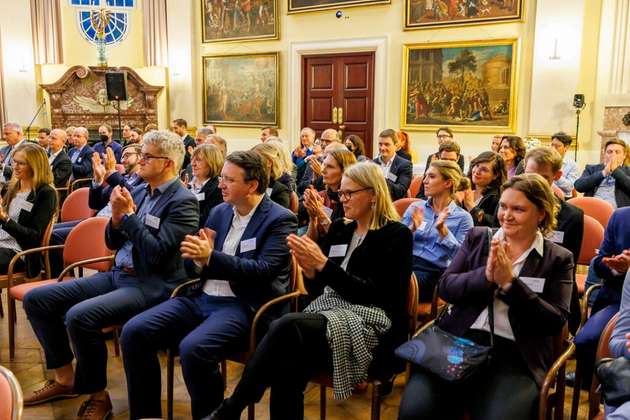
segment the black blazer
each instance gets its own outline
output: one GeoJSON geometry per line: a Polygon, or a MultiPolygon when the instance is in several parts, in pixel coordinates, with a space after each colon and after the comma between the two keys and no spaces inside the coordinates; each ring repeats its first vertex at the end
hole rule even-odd
{"type": "Polygon", "coordinates": [[[182,168],[186,168],[189,164],[191,159],[191,155],[188,152],[188,147],[192,145],[193,149],[196,147],[196,143],[194,138],[188,134],[186,134],[186,136],[182,139],[185,149],[185,153],[184,160],[182,166],[182,168]]]}
{"type": "Polygon", "coordinates": [[[218,186],[219,182],[218,176],[209,180],[208,180],[197,196],[199,203],[200,212],[199,229],[204,227],[207,219],[212,208],[223,202],[223,199],[221,191],[218,186]]]}
{"type": "Polygon", "coordinates": [[[270,180],[270,184],[267,190],[269,198],[274,202],[288,209],[290,208],[290,197],[291,193],[285,184],[275,180],[270,180]]]}
{"type": "MultiPolygon", "coordinates": [[[[596,165],[586,165],[585,169],[581,176],[575,181],[574,186],[577,191],[582,193],[586,196],[590,197],[594,196],[600,184],[604,178],[602,171],[606,165],[598,164],[596,165]]],[[[610,174],[615,180],[615,197],[618,208],[630,206],[630,166],[620,166],[610,174]]]]}
{"type": "Polygon", "coordinates": [[[77,159],[73,165],[72,163],[72,173],[73,179],[88,178],[92,177],[92,156],[94,151],[90,146],[86,144],[80,151],[78,149],[74,148],[69,151],[69,157],[72,161],[72,156],[77,153],[80,153],[77,159]]]}
{"type": "MultiPolygon", "coordinates": [[[[413,176],[413,171],[411,162],[396,155],[394,155],[390,170],[390,174],[395,175],[396,177],[396,181],[392,181],[392,179],[387,178],[386,181],[391,195],[392,201],[407,197],[407,192],[413,176]]],[[[372,161],[379,165],[383,162],[378,157],[372,161]]]]}
{"type": "MultiPolygon", "coordinates": [[[[381,308],[385,311],[392,322],[392,327],[385,335],[373,352],[374,360],[370,368],[371,372],[378,377],[385,377],[400,369],[402,365],[394,356],[394,349],[407,340],[408,332],[408,316],[405,310],[408,296],[408,286],[412,269],[412,235],[409,229],[399,222],[391,222],[377,230],[370,230],[360,245],[353,251],[345,272],[341,267],[344,257],[329,257],[324,269],[316,275],[315,279],[305,281],[311,300],[321,294],[325,286],[330,286],[346,300],[355,304],[368,306],[373,305],[381,308]]],[[[338,219],[332,223],[327,234],[319,243],[324,255],[328,256],[333,245],[349,245],[356,227],[356,222],[348,222],[344,219],[338,219]]]]}
{"type": "Polygon", "coordinates": [[[70,159],[65,151],[61,150],[57,156],[56,156],[51,165],[51,169],[53,173],[54,179],[54,183],[55,187],[61,188],[66,186],[70,177],[72,174],[72,164],[70,159]]]}
{"type": "Polygon", "coordinates": [[[472,217],[475,226],[494,226],[495,216],[500,198],[500,193],[498,189],[490,189],[485,192],[478,204],[469,211],[472,217]]]}
{"type": "MultiPolygon", "coordinates": [[[[26,200],[33,205],[30,211],[22,208],[17,222],[10,219],[6,222],[0,222],[0,226],[15,239],[23,251],[40,246],[46,229],[56,210],[56,204],[57,200],[56,191],[50,185],[44,184],[36,191],[31,191],[26,200]]],[[[28,277],[35,277],[41,270],[41,258],[40,254],[32,254],[26,257],[26,266],[28,277]]]]}
{"type": "MultiPolygon", "coordinates": [[[[529,254],[519,275],[507,292],[499,292],[497,296],[509,306],[508,315],[517,346],[534,379],[541,387],[546,372],[553,363],[553,337],[561,332],[567,320],[574,279],[574,266],[570,252],[548,240],[544,240],[543,257],[534,251],[529,254]],[[542,294],[533,292],[520,278],[527,277],[546,278],[542,294]]],[[[485,267],[488,255],[487,228],[476,227],[471,229],[455,257],[440,279],[438,286],[439,296],[451,305],[438,324],[445,330],[459,336],[463,335],[492,300],[496,289],[493,283],[488,282],[485,275],[485,267]]]]}

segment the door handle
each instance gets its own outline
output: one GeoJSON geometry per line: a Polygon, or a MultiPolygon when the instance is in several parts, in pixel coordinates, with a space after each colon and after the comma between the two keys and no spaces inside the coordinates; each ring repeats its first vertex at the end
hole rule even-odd
{"type": "Polygon", "coordinates": [[[344,108],[340,107],[338,109],[338,117],[337,119],[339,124],[343,124],[344,120],[343,119],[343,109],[344,108]]]}
{"type": "Polygon", "coordinates": [[[337,124],[338,122],[338,109],[337,107],[333,107],[332,110],[332,122],[333,124],[337,124]]]}

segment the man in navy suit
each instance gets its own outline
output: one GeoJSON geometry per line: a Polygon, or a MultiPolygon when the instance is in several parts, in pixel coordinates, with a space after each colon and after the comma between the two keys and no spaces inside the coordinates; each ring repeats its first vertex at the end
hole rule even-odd
{"type": "Polygon", "coordinates": [[[89,131],[84,127],[76,127],[72,135],[74,146],[68,153],[68,155],[72,163],[72,179],[91,178],[92,176],[92,158],[93,150],[88,144],[89,131]]]}
{"type": "Polygon", "coordinates": [[[199,419],[209,415],[223,400],[224,385],[219,370],[219,362],[232,352],[244,348],[255,311],[267,301],[287,291],[290,259],[286,236],[296,231],[297,221],[294,214],[270,200],[265,193],[268,183],[269,175],[260,157],[253,151],[233,152],[228,156],[222,170],[220,185],[224,202],[212,209],[204,230],[199,231],[199,236],[187,236],[181,247],[183,257],[191,259],[202,280],[187,295],[171,299],[131,319],[123,329],[121,341],[127,378],[130,418],[161,417],[161,374],[157,352],[161,349],[178,347],[184,379],[191,398],[193,419],[199,419]]]}
{"type": "Polygon", "coordinates": [[[72,397],[78,394],[92,394],[81,406],[78,419],[102,419],[111,414],[111,403],[106,388],[107,349],[101,332],[102,328],[123,323],[133,316],[168,298],[173,289],[187,277],[179,249],[182,240],[197,230],[199,217],[197,200],[191,192],[182,185],[177,175],[182,163],[184,151],[180,139],[167,131],[155,131],[147,134],[143,147],[139,173],[148,184],[146,188],[136,188],[131,194],[126,188],[118,186],[113,189],[111,197],[112,216],[106,229],[105,238],[108,248],[117,250],[113,271],[41,287],[27,293],[24,300],[24,308],[35,332],[44,349],[48,369],[54,369],[54,380],[48,382],[40,389],[25,398],[25,405],[33,405],[54,399],[72,397]],[[72,367],[72,358],[76,356],[76,373],[72,367]],[[69,346],[72,341],[74,354],[69,346]]]}
{"type": "Polygon", "coordinates": [[[64,150],[64,146],[66,141],[67,135],[65,131],[61,129],[54,129],[50,132],[48,146],[49,162],[53,174],[55,187],[65,187],[72,173],[72,162],[64,150]]]}
{"type": "Polygon", "coordinates": [[[113,140],[113,132],[112,127],[108,124],[104,124],[99,127],[99,137],[100,141],[94,145],[94,152],[97,152],[103,159],[105,156],[105,151],[108,149],[112,149],[117,163],[121,163],[122,147],[118,142],[113,140]]]}
{"type": "Polygon", "coordinates": [[[630,154],[629,146],[621,139],[612,139],[605,142],[604,155],[604,163],[593,165],[586,165],[584,172],[574,183],[574,187],[578,192],[582,192],[586,196],[599,198],[608,202],[615,208],[630,206],[630,166],[626,165],[630,154]]]}
{"type": "Polygon", "coordinates": [[[396,132],[392,129],[387,129],[379,134],[379,156],[373,161],[380,166],[386,179],[392,200],[395,201],[402,198],[407,197],[407,193],[413,174],[411,162],[396,155],[396,148],[399,140],[396,132]]]}

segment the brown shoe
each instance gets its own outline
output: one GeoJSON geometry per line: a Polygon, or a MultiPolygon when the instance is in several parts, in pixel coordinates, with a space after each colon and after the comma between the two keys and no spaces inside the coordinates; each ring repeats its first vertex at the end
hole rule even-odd
{"type": "Polygon", "coordinates": [[[104,400],[99,400],[91,398],[83,402],[78,412],[77,416],[77,420],[105,420],[111,417],[112,413],[112,404],[108,393],[104,400]]]}
{"type": "Polygon", "coordinates": [[[24,397],[24,406],[31,406],[41,404],[52,400],[74,398],[78,397],[80,395],[75,393],[72,386],[67,386],[60,384],[52,380],[50,380],[45,383],[43,387],[24,397]]]}

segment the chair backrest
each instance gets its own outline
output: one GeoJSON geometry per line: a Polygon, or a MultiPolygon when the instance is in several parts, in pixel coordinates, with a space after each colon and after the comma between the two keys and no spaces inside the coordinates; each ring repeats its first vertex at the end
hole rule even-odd
{"type": "Polygon", "coordinates": [[[17,380],[11,371],[1,366],[0,367],[0,420],[18,420],[22,418],[23,404],[23,400],[21,388],[17,380]]]}
{"type": "MultiPolygon", "coordinates": [[[[110,219],[103,217],[92,217],[82,221],[71,230],[66,240],[63,252],[63,258],[65,266],[83,260],[113,255],[113,251],[107,248],[105,241],[105,229],[110,219]]],[[[83,267],[103,272],[111,270],[112,261],[105,261],[84,265],[83,267]]]]}
{"type": "Polygon", "coordinates": [[[419,191],[424,178],[423,175],[418,175],[414,177],[413,178],[409,186],[408,193],[410,198],[415,198],[417,195],[419,191]]]}
{"type": "Polygon", "coordinates": [[[408,291],[407,312],[409,319],[410,324],[409,327],[410,338],[415,332],[417,325],[417,308],[419,297],[419,288],[415,273],[412,272],[410,277],[408,291]]]}
{"type": "Polygon", "coordinates": [[[395,208],[400,216],[401,217],[402,217],[409,206],[413,203],[417,201],[421,201],[420,199],[416,198],[403,198],[393,202],[395,208]]]}
{"type": "Polygon", "coordinates": [[[299,199],[297,194],[295,191],[291,191],[290,196],[290,204],[289,208],[292,212],[297,214],[299,207],[299,199]]]}
{"type": "Polygon", "coordinates": [[[61,209],[60,218],[62,222],[86,219],[94,215],[94,211],[89,206],[88,202],[89,192],[89,188],[86,187],[80,188],[70,193],[64,201],[61,209]]]}
{"type": "Polygon", "coordinates": [[[575,197],[577,198],[572,198],[567,202],[583,210],[585,214],[594,218],[605,228],[614,210],[611,204],[598,198],[592,197],[575,197]]]}
{"type": "Polygon", "coordinates": [[[604,238],[604,229],[598,221],[592,217],[585,214],[584,217],[584,224],[583,237],[579,256],[577,264],[584,265],[589,265],[592,258],[596,256],[597,250],[601,245],[604,238]]]}
{"type": "Polygon", "coordinates": [[[612,334],[615,327],[618,321],[619,313],[617,313],[610,320],[607,324],[602,333],[599,340],[596,356],[596,361],[607,357],[611,357],[609,345],[612,334]]]}

